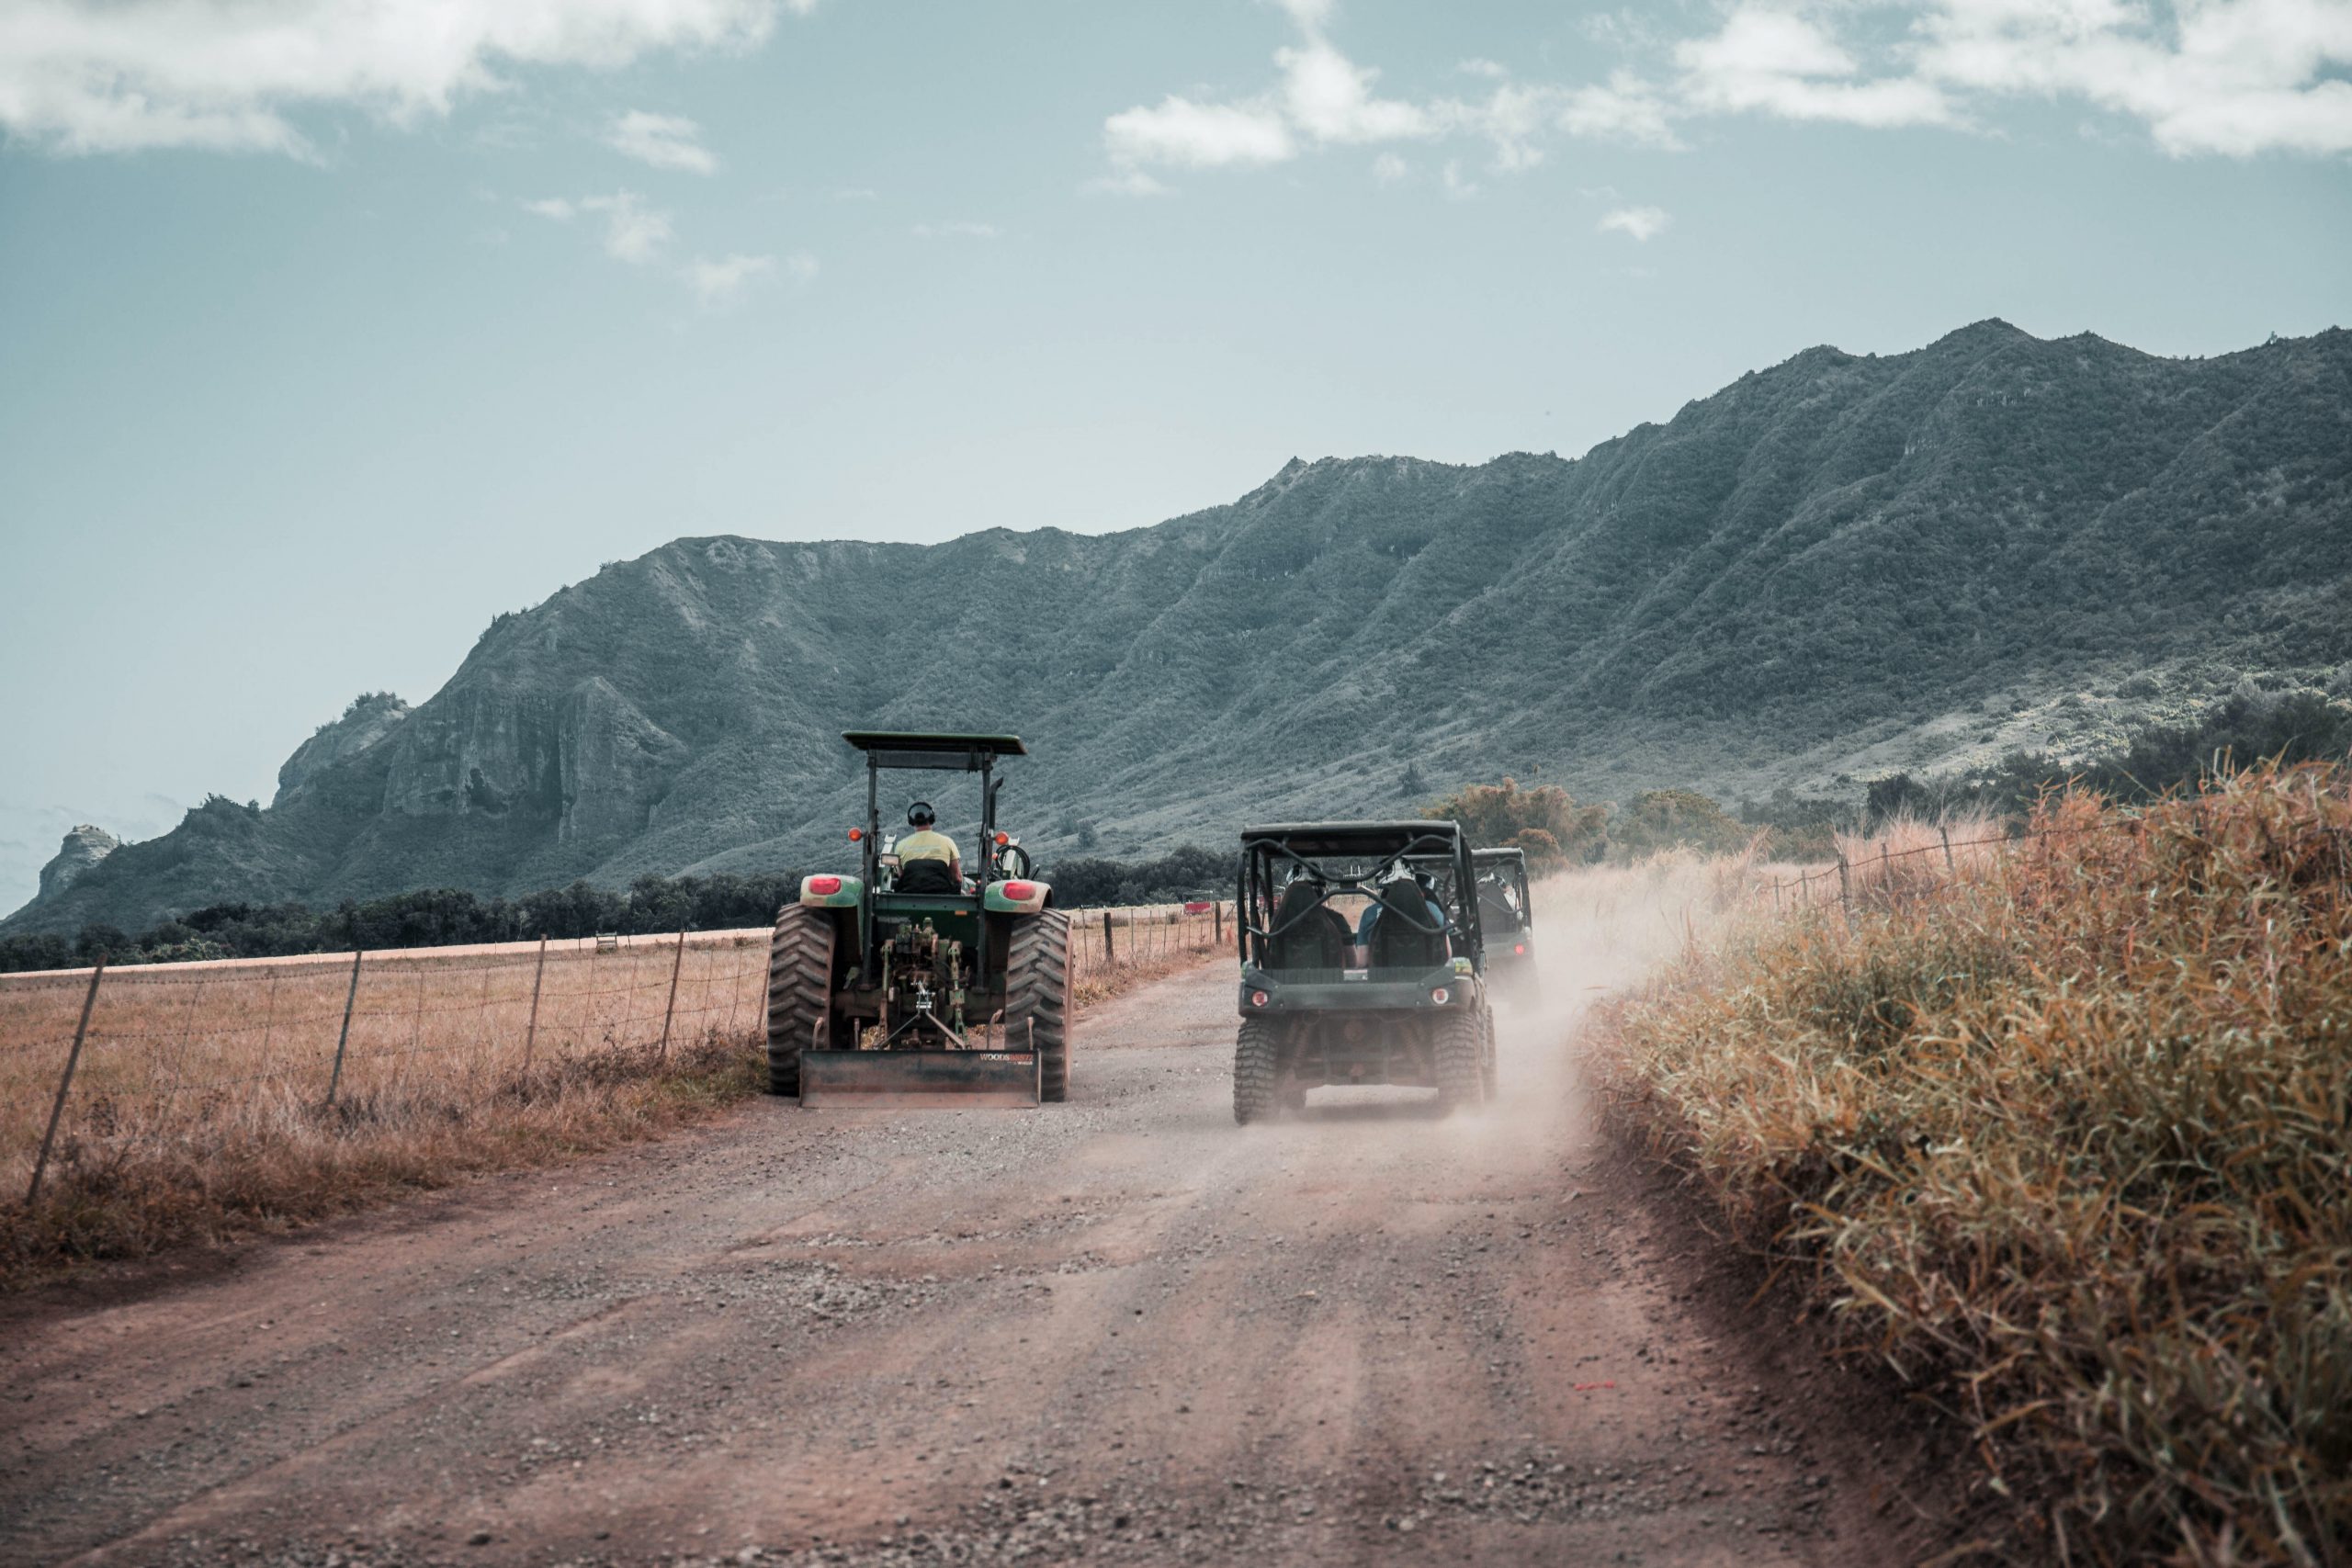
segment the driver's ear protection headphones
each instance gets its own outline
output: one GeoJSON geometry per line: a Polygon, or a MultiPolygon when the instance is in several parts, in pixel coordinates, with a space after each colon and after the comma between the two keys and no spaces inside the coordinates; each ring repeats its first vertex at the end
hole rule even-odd
{"type": "Polygon", "coordinates": [[[918,829],[926,828],[935,823],[935,812],[929,802],[918,800],[910,805],[906,815],[910,826],[918,829]]]}

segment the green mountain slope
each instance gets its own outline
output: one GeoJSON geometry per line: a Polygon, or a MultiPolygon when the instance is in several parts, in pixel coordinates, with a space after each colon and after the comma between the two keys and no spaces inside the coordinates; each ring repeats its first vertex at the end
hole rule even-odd
{"type": "Polygon", "coordinates": [[[1473,468],[1385,457],[1295,463],[1234,503],[1115,536],[990,531],[933,547],[684,538],[492,624],[449,683],[415,709],[368,698],[297,754],[266,811],[212,802],[163,839],[125,846],[10,919],[9,930],[132,927],[219,898],[324,901],[435,885],[508,894],[584,877],[797,865],[832,852],[862,795],[841,730],[856,726],[1012,728],[1037,753],[1007,791],[1008,810],[1048,857],[1087,819],[1110,854],[1222,836],[1243,816],[1393,809],[1408,762],[1430,787],[1530,769],[1598,796],[1672,782],[1746,788],[1875,765],[1921,766],[2023,740],[2095,743],[2152,705],[2180,710],[2249,669],[2324,679],[2352,659],[2352,333],[2338,331],[2204,361],[2161,360],[2089,336],[2044,343],[1994,321],[1886,359],[1814,349],[1573,460],[1514,454],[1473,468]]]}

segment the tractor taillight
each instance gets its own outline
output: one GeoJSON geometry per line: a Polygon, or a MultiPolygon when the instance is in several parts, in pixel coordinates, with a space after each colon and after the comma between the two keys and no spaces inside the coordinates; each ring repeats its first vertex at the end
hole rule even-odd
{"type": "Polygon", "coordinates": [[[1011,842],[1009,833],[1000,831],[995,836],[994,841],[1000,848],[1007,845],[1011,842]]]}
{"type": "Polygon", "coordinates": [[[1001,891],[1004,897],[1012,901],[1026,901],[1036,895],[1036,885],[1031,882],[1015,880],[1003,883],[1001,891]]]}
{"type": "Polygon", "coordinates": [[[864,829],[854,827],[848,829],[848,839],[854,842],[861,841],[864,837],[864,829]]]}
{"type": "Polygon", "coordinates": [[[1450,992],[1448,988],[1442,987],[1433,988],[1430,994],[1430,998],[1433,1003],[1443,1005],[1450,1000],[1450,992]]]}
{"type": "Polygon", "coordinates": [[[1267,1005],[1270,999],[1268,993],[1262,990],[1256,990],[1251,993],[1250,1001],[1252,1006],[1262,1008],[1267,1005]]]}
{"type": "Polygon", "coordinates": [[[814,895],[829,897],[840,893],[843,880],[838,875],[818,875],[810,877],[808,883],[808,890],[814,895]]]}

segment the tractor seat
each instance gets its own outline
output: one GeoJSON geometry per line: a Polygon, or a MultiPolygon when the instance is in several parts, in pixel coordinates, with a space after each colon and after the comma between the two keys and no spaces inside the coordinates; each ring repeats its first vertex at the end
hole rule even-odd
{"type": "Polygon", "coordinates": [[[957,894],[963,891],[961,884],[948,862],[925,858],[903,863],[896,878],[893,890],[903,893],[937,894],[957,894]]]}

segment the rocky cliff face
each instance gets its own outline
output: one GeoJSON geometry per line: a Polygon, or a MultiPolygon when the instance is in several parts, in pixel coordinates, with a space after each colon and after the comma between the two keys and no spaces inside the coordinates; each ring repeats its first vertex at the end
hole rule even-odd
{"type": "Polygon", "coordinates": [[[1517,770],[1608,797],[1668,783],[1752,789],[1860,766],[1920,767],[2021,742],[2103,745],[2132,713],[2122,685],[2178,704],[2263,668],[2325,682],[2352,658],[2352,334],[2337,332],[2205,361],[2160,360],[2088,337],[2044,343],[1992,321],[1889,359],[1815,349],[1571,461],[1521,453],[1472,468],[1387,457],[1294,463],[1235,503],[1116,536],[991,531],[933,547],[684,538],[493,623],[442,692],[411,711],[386,698],[358,704],[291,758],[267,813],[213,802],[164,839],[129,846],[8,923],[69,930],[96,918],[129,927],[220,898],[321,902],[436,885],[512,894],[585,877],[797,865],[833,852],[863,790],[839,730],[854,727],[1013,728],[1035,750],[1006,793],[1007,812],[1049,858],[1091,820],[1107,854],[1224,837],[1241,816],[1392,812],[1409,764],[1431,790],[1517,770]]]}
{"type": "Polygon", "coordinates": [[[59,897],[91,867],[96,866],[121,846],[119,840],[97,826],[84,824],[77,826],[64,836],[60,852],[41,869],[35,905],[59,897]]]}

